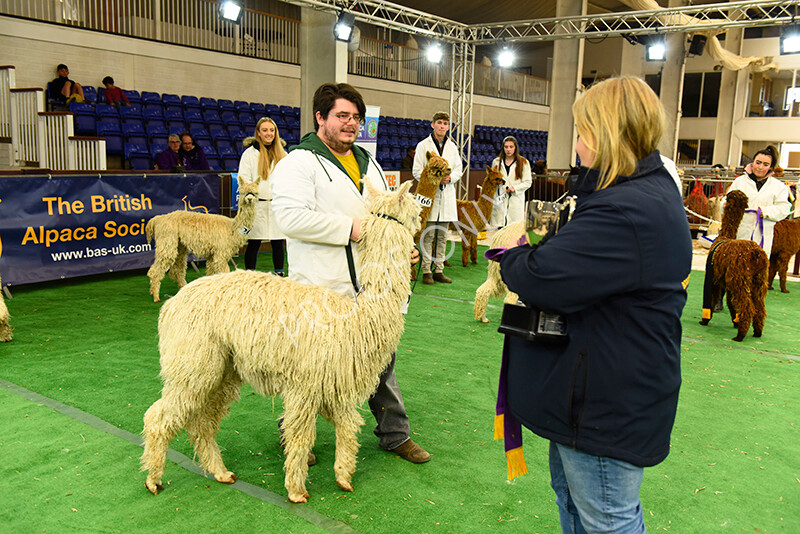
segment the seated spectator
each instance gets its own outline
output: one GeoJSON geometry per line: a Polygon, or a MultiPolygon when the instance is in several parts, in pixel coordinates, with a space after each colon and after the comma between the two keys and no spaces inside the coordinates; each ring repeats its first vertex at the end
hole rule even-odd
{"type": "Polygon", "coordinates": [[[178,156],[179,162],[187,171],[196,170],[209,170],[210,168],[203,150],[201,147],[195,145],[192,135],[188,132],[184,132],[180,135],[181,143],[181,147],[178,156]]]}
{"type": "Polygon", "coordinates": [[[180,171],[184,170],[179,162],[179,151],[181,147],[181,142],[180,137],[176,134],[171,134],[168,139],[168,148],[159,154],[156,159],[155,169],[160,170],[180,171]]]}
{"type": "Polygon", "coordinates": [[[416,151],[415,147],[408,147],[406,156],[403,159],[401,163],[401,169],[406,169],[411,170],[413,166],[414,156],[415,158],[416,151]]]}
{"type": "Polygon", "coordinates": [[[107,76],[101,81],[105,87],[106,104],[112,104],[118,108],[121,106],[130,106],[129,100],[122,89],[114,85],[114,80],[111,76],[107,76]]]}
{"type": "Polygon", "coordinates": [[[84,102],[84,93],[81,85],[68,78],[69,74],[69,68],[64,64],[58,64],[57,69],[58,77],[50,83],[49,92],[50,90],[49,98],[58,102],[65,104],[72,102],[84,102]]]}

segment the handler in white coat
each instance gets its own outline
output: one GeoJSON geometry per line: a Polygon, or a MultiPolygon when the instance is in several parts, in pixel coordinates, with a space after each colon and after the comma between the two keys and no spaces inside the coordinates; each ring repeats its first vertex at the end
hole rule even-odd
{"type": "MultiPolygon", "coordinates": [[[[292,260],[290,278],[300,283],[325,286],[343,295],[354,295],[355,280],[351,278],[347,249],[351,242],[358,241],[361,235],[361,218],[366,214],[365,199],[368,194],[364,182],[368,181],[378,190],[388,189],[382,169],[368,152],[354,144],[366,112],[366,107],[358,90],[347,84],[322,84],[315,93],[313,103],[316,132],[307,134],[275,168],[272,178],[273,208],[278,226],[287,236],[288,253],[292,260]]],[[[413,463],[427,462],[431,455],[410,439],[410,426],[395,373],[395,354],[381,377],[377,390],[369,400],[369,406],[378,423],[374,431],[379,438],[379,446],[413,463]]],[[[353,272],[357,266],[357,247],[351,245],[353,272]]]]}
{"type": "Polygon", "coordinates": [[[761,245],[768,257],[770,255],[775,224],[788,216],[791,211],[791,206],[788,189],[783,182],[771,176],[778,154],[777,149],[771,145],[757,152],[752,163],[745,168],[747,174],[737,177],[728,191],[737,190],[744,192],[749,199],[748,208],[740,224],[736,238],[752,240],[761,245]]]}
{"type": "Polygon", "coordinates": [[[245,254],[245,268],[251,270],[255,269],[262,240],[270,240],[271,244],[273,268],[276,274],[283,276],[285,260],[284,243],[285,236],[277,227],[272,210],[272,195],[269,183],[269,177],[276,163],[286,155],[277,127],[272,119],[263,116],[257,123],[255,129],[255,136],[245,139],[243,143],[247,148],[243,153],[240,160],[238,174],[243,179],[251,183],[260,177],[258,202],[253,226],[248,236],[248,242],[245,254]]]}
{"type": "Polygon", "coordinates": [[[494,199],[494,204],[488,225],[495,227],[503,227],[524,219],[525,193],[531,186],[532,182],[531,168],[528,160],[520,155],[517,140],[512,136],[508,136],[503,139],[503,149],[501,154],[493,160],[491,166],[500,170],[504,177],[505,183],[497,187],[494,199]]]}
{"type": "Polygon", "coordinates": [[[443,177],[432,203],[430,214],[421,238],[423,283],[432,284],[436,281],[450,284],[452,280],[443,273],[446,250],[447,231],[450,223],[458,220],[456,198],[456,183],[460,180],[462,173],[462,165],[461,156],[455,143],[447,135],[450,125],[448,112],[437,112],[432,119],[431,125],[433,132],[417,144],[412,170],[413,177],[418,181],[426,164],[426,155],[430,150],[447,160],[451,169],[451,176],[443,177]]]}

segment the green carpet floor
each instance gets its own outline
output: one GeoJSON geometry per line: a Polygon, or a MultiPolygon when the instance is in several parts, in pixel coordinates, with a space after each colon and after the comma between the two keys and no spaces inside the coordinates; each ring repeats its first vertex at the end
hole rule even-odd
{"type": "MultiPolygon", "coordinates": [[[[485,279],[486,263],[482,258],[478,266],[447,268],[454,284],[416,285],[398,355],[397,372],[412,425],[412,437],[432,453],[432,462],[415,466],[379,449],[371,431],[374,421],[366,406],[354,493],[339,491],[333,476],[334,436],[332,427],[320,419],[315,449],[319,463],[309,471],[309,504],[289,504],[283,484],[282,455],[275,421],[281,410],[280,399],[262,398],[247,386],[217,435],[227,466],[240,477],[231,487],[206,479],[190,460],[193,454],[184,434],[174,441],[165,477],[165,491],[154,497],[145,490],[139,464],[142,415],[160,393],[156,322],[160,305],[151,302],[145,272],[120,273],[14,288],[14,299],[8,302],[15,339],[0,346],[0,476],[5,483],[0,500],[0,532],[340,532],[387,533],[410,532],[560,532],[547,466],[547,442],[526,431],[524,449],[530,474],[507,483],[502,443],[491,438],[502,338],[496,331],[502,303],[495,300],[487,313],[492,323],[475,323],[471,306],[475,288],[485,279]]],[[[703,273],[693,273],[683,323],[683,383],[670,456],[662,464],[646,470],[641,494],[649,532],[797,532],[800,515],[799,392],[800,367],[800,284],[789,283],[790,295],[770,290],[767,300],[768,318],[763,337],[733,343],[734,332],[726,313],[716,315],[708,327],[699,326],[703,273]]],[[[165,278],[161,298],[174,294],[177,286],[165,278]]],[[[270,270],[270,254],[260,254],[259,269],[270,270]]]]}

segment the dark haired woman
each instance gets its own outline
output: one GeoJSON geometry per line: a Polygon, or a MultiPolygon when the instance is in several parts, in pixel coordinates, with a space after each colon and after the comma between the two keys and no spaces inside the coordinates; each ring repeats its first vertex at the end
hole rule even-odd
{"type": "Polygon", "coordinates": [[[520,155],[517,140],[512,136],[506,136],[503,141],[503,149],[500,155],[494,159],[491,166],[500,170],[505,179],[505,183],[497,188],[495,199],[489,223],[492,226],[503,227],[522,220],[524,215],[525,193],[530,187],[532,183],[531,168],[528,160],[520,155]]]}
{"type": "Polygon", "coordinates": [[[760,244],[767,254],[770,255],[775,224],[786,217],[791,212],[791,206],[788,189],[782,181],[771,176],[778,159],[778,151],[774,146],[770,145],[756,153],[752,162],[745,167],[745,174],[736,178],[728,191],[739,190],[745,193],[749,199],[748,208],[741,222],[737,235],[737,239],[748,239],[760,244]]]}

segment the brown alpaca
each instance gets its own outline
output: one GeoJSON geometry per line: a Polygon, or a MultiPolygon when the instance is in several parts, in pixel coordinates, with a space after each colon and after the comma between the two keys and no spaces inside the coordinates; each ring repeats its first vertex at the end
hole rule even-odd
{"type": "Polygon", "coordinates": [[[720,233],[711,248],[705,274],[706,288],[710,288],[710,300],[704,290],[704,303],[702,325],[707,325],[711,318],[715,304],[721,300],[723,293],[727,293],[726,297],[731,319],[739,332],[732,340],[742,342],[752,322],[755,337],[761,337],[766,316],[765,301],[767,289],[767,272],[769,261],[763,249],[753,241],[736,239],[737,230],[748,204],[748,197],[742,191],[732,191],[727,194],[720,233]]]}
{"type": "Polygon", "coordinates": [[[789,262],[791,258],[800,252],[800,219],[794,220],[785,219],[776,223],[774,230],[774,234],[770,258],[770,264],[768,277],[769,289],[773,289],[773,282],[777,272],[780,277],[780,290],[784,293],[790,293],[786,288],[787,273],[789,262]]]}
{"type": "Polygon", "coordinates": [[[461,234],[462,244],[462,265],[466,267],[471,259],[473,264],[477,264],[477,244],[478,234],[485,231],[494,205],[494,197],[498,186],[504,184],[503,174],[496,168],[486,167],[487,174],[482,185],[480,198],[476,201],[457,200],[457,208],[458,222],[450,225],[461,234]]]}
{"type": "MultiPolygon", "coordinates": [[[[4,301],[4,297],[0,294],[0,342],[7,342],[12,340],[12,330],[10,326],[10,316],[4,301]]],[[[2,287],[2,283],[0,279],[0,290],[2,287]]]]}
{"type": "MultiPolygon", "coordinates": [[[[428,220],[432,207],[432,203],[442,179],[450,175],[451,171],[448,161],[444,158],[437,155],[431,151],[426,152],[427,162],[420,177],[415,193],[417,202],[421,205],[422,209],[420,216],[420,230],[415,234],[414,239],[415,245],[419,248],[421,234],[428,220]]],[[[417,279],[417,269],[412,265],[411,280],[413,281],[417,279]]]]}

